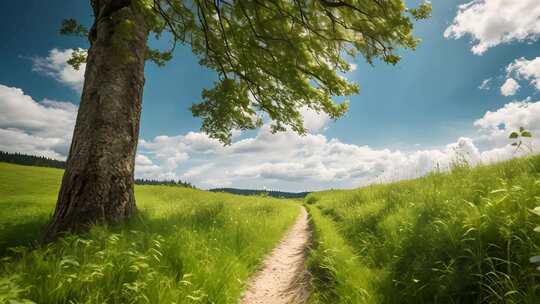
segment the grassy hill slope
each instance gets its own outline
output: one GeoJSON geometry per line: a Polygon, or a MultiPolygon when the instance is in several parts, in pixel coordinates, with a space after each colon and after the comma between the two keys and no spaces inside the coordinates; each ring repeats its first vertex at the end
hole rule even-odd
{"type": "Polygon", "coordinates": [[[239,296],[249,275],[255,270],[262,257],[271,250],[297,216],[299,208],[296,202],[270,198],[238,196],[177,187],[157,186],[136,186],[136,194],[140,215],[122,227],[96,227],[83,237],[69,236],[52,245],[35,249],[31,244],[39,239],[41,227],[46,223],[53,210],[62,173],[59,169],[31,167],[0,163],[0,293],[0,303],[28,300],[37,303],[235,303],[239,296]]]}
{"type": "Polygon", "coordinates": [[[311,298],[311,303],[540,303],[540,273],[528,259],[540,252],[540,233],[532,232],[540,223],[540,217],[529,211],[540,205],[540,155],[492,165],[473,168],[458,166],[450,173],[437,173],[419,179],[384,185],[375,185],[351,191],[331,191],[309,194],[306,201],[313,219],[315,244],[310,256],[309,267],[313,275],[314,292],[311,298]]]}

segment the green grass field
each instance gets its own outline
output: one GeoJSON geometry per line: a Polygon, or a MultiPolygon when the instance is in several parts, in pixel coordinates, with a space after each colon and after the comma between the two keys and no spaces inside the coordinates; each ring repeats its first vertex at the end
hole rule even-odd
{"type": "MultiPolygon", "coordinates": [[[[457,166],[449,173],[434,173],[422,178],[385,185],[375,185],[353,190],[336,190],[312,193],[304,200],[311,216],[313,238],[308,260],[312,289],[310,303],[427,303],[540,303],[540,272],[529,258],[540,253],[540,233],[533,232],[540,220],[531,210],[540,205],[540,155],[474,168],[463,165],[457,166]]],[[[117,227],[94,227],[87,235],[67,237],[52,245],[38,247],[37,240],[53,209],[62,170],[28,167],[0,163],[0,303],[236,303],[250,274],[255,271],[263,256],[271,250],[298,215],[299,202],[257,196],[249,197],[164,186],[136,186],[136,192],[140,214],[128,223],[117,227]]]]}
{"type": "Polygon", "coordinates": [[[456,166],[451,173],[435,173],[419,179],[384,185],[375,185],[355,190],[313,193],[305,199],[313,220],[314,247],[309,257],[309,269],[313,276],[314,291],[310,303],[534,303],[540,303],[540,272],[528,259],[540,252],[540,234],[533,231],[540,223],[540,217],[529,211],[540,205],[540,155],[481,167],[456,166]]]}
{"type": "Polygon", "coordinates": [[[236,303],[249,275],[255,271],[263,256],[270,251],[295,219],[300,208],[297,202],[255,196],[249,197],[164,186],[136,186],[136,194],[140,215],[127,224],[114,228],[96,227],[84,236],[69,236],[52,245],[42,247],[34,246],[53,210],[62,170],[22,166],[0,163],[0,303],[236,303]]]}

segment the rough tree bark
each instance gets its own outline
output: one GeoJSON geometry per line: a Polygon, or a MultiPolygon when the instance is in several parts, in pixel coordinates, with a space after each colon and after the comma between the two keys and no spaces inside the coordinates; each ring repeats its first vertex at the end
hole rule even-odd
{"type": "Polygon", "coordinates": [[[74,232],[83,231],[95,223],[116,223],[132,215],[136,210],[134,191],[134,164],[139,132],[139,127],[144,79],[144,66],[148,34],[143,15],[131,6],[131,0],[92,0],[92,4],[96,18],[94,24],[89,34],[90,46],[88,53],[84,85],[73,137],[54,215],[46,231],[45,241],[55,240],[62,232],[74,232]]]}

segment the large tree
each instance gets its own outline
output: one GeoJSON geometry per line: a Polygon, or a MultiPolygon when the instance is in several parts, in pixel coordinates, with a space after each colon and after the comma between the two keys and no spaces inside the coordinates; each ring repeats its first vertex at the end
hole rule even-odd
{"type": "Polygon", "coordinates": [[[87,36],[90,45],[88,52],[76,51],[69,62],[76,67],[86,60],[85,81],[72,142],[54,216],[47,230],[46,239],[54,239],[60,232],[83,230],[93,223],[115,223],[132,215],[136,210],[133,185],[134,163],[138,138],[144,79],[144,66],[147,58],[161,65],[171,58],[177,44],[187,44],[199,58],[200,64],[214,69],[219,77],[214,87],[202,91],[202,101],[191,108],[194,115],[202,119],[202,130],[225,143],[229,143],[233,129],[253,129],[261,125],[259,113],[266,113],[271,120],[273,131],[283,131],[288,127],[301,134],[305,133],[300,109],[306,107],[336,119],[347,111],[347,102],[335,103],[331,97],[358,93],[358,87],[339,74],[350,69],[349,61],[360,54],[370,63],[377,59],[394,65],[401,58],[395,53],[398,48],[414,49],[418,41],[412,36],[413,20],[426,18],[430,13],[429,2],[412,9],[407,8],[403,0],[137,0],[90,0],[95,21],[88,31],[74,20],[64,20],[61,33],[87,36]],[[149,48],[147,44],[149,34],[160,35],[171,39],[171,49],[163,51],[149,48]]]}

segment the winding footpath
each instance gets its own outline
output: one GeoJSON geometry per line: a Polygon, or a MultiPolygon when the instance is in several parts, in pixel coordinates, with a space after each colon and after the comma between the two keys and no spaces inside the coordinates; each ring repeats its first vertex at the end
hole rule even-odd
{"type": "Polygon", "coordinates": [[[290,304],[305,303],[308,295],[307,276],[307,272],[305,264],[305,256],[310,236],[310,232],[308,222],[308,214],[305,208],[301,207],[300,215],[294,225],[287,233],[277,246],[265,260],[263,264],[263,268],[252,278],[241,300],[240,304],[290,304]]]}

